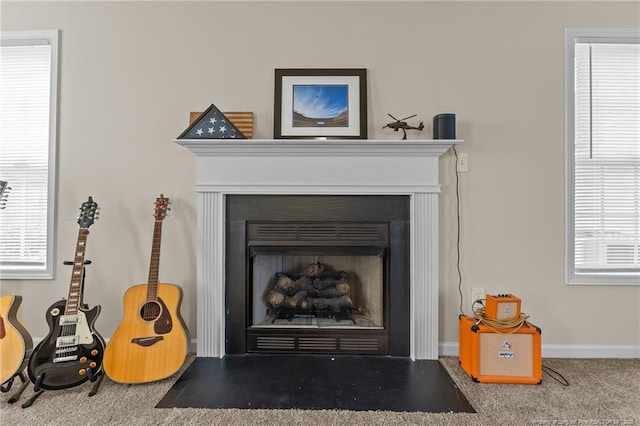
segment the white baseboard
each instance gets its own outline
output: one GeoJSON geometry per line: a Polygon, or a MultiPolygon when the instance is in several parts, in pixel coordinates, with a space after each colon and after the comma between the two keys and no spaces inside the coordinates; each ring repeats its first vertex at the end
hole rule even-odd
{"type": "MultiPolygon", "coordinates": [[[[551,344],[542,344],[542,358],[640,358],[640,345],[573,345],[551,344]]],[[[441,342],[439,345],[439,354],[442,356],[459,356],[459,347],[458,342],[441,342]]]]}
{"type": "MultiPolygon", "coordinates": [[[[640,345],[572,345],[550,344],[542,344],[542,358],[640,358],[640,345]]],[[[439,356],[459,356],[459,346],[458,342],[439,342],[439,356]]],[[[190,352],[197,353],[197,342],[195,338],[191,338],[190,352]]],[[[44,339],[43,337],[33,338],[34,348],[38,343],[44,339]]],[[[105,338],[105,343],[108,343],[109,339],[105,338]]]]}

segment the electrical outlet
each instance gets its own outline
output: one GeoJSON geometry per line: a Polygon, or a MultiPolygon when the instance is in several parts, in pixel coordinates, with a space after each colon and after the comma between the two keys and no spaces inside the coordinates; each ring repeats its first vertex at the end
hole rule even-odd
{"type": "Polygon", "coordinates": [[[456,156],[458,157],[457,162],[457,172],[468,172],[468,153],[461,152],[456,156]]]}
{"type": "Polygon", "coordinates": [[[486,294],[484,288],[472,288],[471,291],[471,303],[475,302],[477,300],[481,299],[485,299],[486,294]]]}

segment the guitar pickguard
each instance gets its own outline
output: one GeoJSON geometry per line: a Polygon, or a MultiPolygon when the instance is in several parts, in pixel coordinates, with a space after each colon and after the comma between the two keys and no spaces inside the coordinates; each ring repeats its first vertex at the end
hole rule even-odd
{"type": "Polygon", "coordinates": [[[74,315],[61,315],[59,322],[60,327],[75,325],[75,334],[71,336],[62,336],[58,338],[58,347],[81,344],[91,344],[94,338],[91,330],[87,322],[85,313],[81,311],[74,315]],[[65,340],[70,340],[69,337],[75,338],[70,343],[66,343],[65,340]]]}
{"type": "Polygon", "coordinates": [[[157,301],[162,307],[160,315],[156,320],[154,324],[154,329],[155,333],[160,334],[165,334],[170,333],[173,327],[173,322],[170,313],[162,299],[158,297],[157,301]]]}

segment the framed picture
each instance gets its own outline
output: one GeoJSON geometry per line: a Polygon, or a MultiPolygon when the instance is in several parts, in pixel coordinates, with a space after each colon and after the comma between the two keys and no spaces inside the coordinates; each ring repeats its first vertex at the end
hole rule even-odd
{"type": "Polygon", "coordinates": [[[274,139],[296,138],[325,139],[367,139],[366,69],[275,69],[274,139]]]}

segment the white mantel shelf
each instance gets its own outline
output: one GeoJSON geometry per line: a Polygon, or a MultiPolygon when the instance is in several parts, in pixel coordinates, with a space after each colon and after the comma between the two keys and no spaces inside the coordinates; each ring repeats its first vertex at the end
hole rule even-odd
{"type": "Polygon", "coordinates": [[[225,353],[225,197],[234,194],[330,194],[359,195],[376,194],[407,195],[411,197],[410,210],[410,302],[411,330],[410,355],[412,359],[438,359],[438,289],[438,234],[439,158],[453,146],[460,144],[462,140],[373,140],[351,139],[331,140],[292,139],[177,139],[174,141],[191,151],[197,156],[195,189],[197,196],[198,211],[197,308],[197,355],[201,357],[222,357],[225,353]]]}
{"type": "Polygon", "coordinates": [[[352,156],[440,156],[452,146],[461,143],[461,140],[392,140],[352,139],[330,140],[296,139],[176,139],[175,142],[187,148],[199,156],[240,156],[244,155],[257,156],[285,156],[308,155],[352,156]]]}

